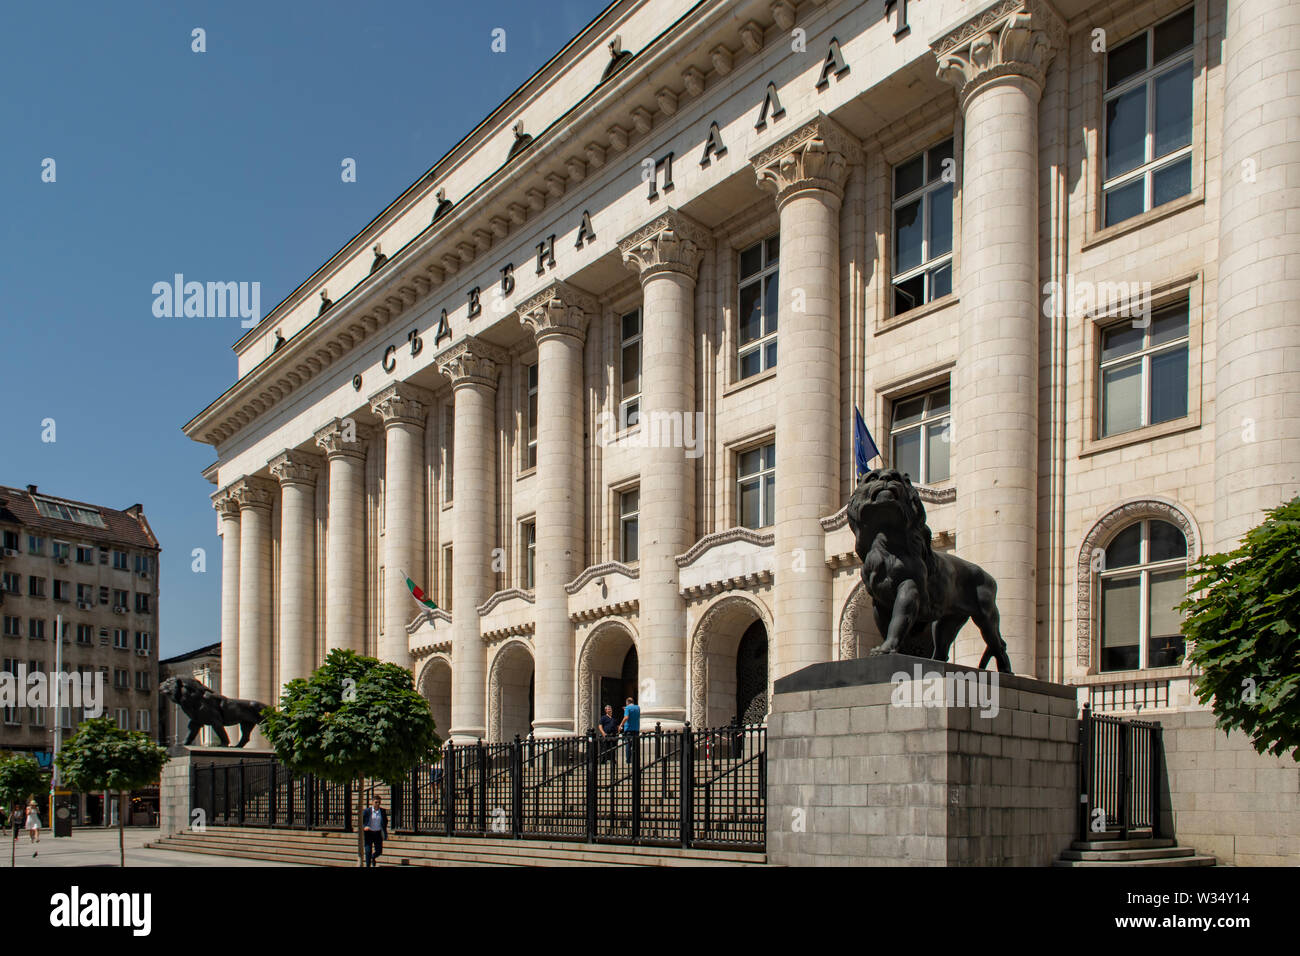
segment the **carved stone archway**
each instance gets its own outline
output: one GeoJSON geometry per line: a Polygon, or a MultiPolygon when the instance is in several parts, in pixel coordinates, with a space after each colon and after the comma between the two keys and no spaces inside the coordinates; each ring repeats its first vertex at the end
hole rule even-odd
{"type": "Polygon", "coordinates": [[[508,719],[506,712],[506,691],[510,690],[515,694],[528,693],[528,684],[535,672],[535,656],[531,643],[521,638],[516,638],[507,641],[498,648],[490,667],[488,684],[489,690],[488,739],[495,742],[501,742],[517,733],[525,737],[532,727],[523,728],[518,720],[508,719]],[[525,673],[529,681],[522,680],[525,673]]]}
{"type": "Polygon", "coordinates": [[[617,635],[625,637],[640,656],[638,633],[630,622],[623,618],[610,618],[599,623],[589,634],[583,644],[579,654],[577,708],[575,727],[580,733],[593,724],[592,712],[595,679],[593,663],[600,646],[617,635]]]}
{"type": "Polygon", "coordinates": [[[1166,521],[1181,530],[1186,540],[1188,563],[1196,560],[1200,545],[1200,535],[1195,521],[1189,512],[1178,503],[1165,499],[1152,497],[1130,500],[1115,507],[1095,522],[1084,538],[1079,550],[1076,574],[1076,664],[1091,671],[1093,660],[1092,651],[1096,626],[1094,619],[1094,602],[1095,586],[1094,555],[1105,548],[1120,531],[1139,520],[1150,519],[1166,521]]]}
{"type": "MultiPolygon", "coordinates": [[[[694,727],[706,727],[709,723],[710,652],[716,652],[718,641],[725,639],[737,644],[747,628],[756,621],[761,621],[767,633],[769,644],[769,666],[767,698],[770,704],[772,697],[772,672],[771,668],[773,631],[771,613],[758,598],[747,593],[729,592],[715,599],[704,611],[692,637],[690,653],[691,721],[694,727]]],[[[730,666],[734,669],[734,659],[730,666]]]]}
{"type": "Polygon", "coordinates": [[[864,656],[874,647],[883,642],[883,637],[879,632],[874,619],[873,603],[862,581],[858,580],[846,600],[840,618],[838,660],[849,660],[864,656]]]}
{"type": "Polygon", "coordinates": [[[448,736],[451,718],[451,702],[452,668],[450,655],[438,653],[431,656],[420,669],[416,685],[418,691],[429,704],[434,717],[436,732],[444,739],[448,736]]]}

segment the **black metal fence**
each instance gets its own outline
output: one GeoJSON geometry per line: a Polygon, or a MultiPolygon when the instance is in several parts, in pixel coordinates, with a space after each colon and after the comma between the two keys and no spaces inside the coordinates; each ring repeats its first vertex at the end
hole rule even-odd
{"type": "Polygon", "coordinates": [[[1080,840],[1097,839],[1104,834],[1112,835],[1118,830],[1119,839],[1128,839],[1134,830],[1149,830],[1152,837],[1158,836],[1160,829],[1160,749],[1162,745],[1162,726],[1158,723],[1094,714],[1085,704],[1080,720],[1080,789],[1079,834],[1080,840]]]}
{"type": "MultiPolygon", "coordinates": [[[[736,726],[696,731],[688,725],[679,731],[661,729],[612,739],[588,735],[446,746],[438,763],[416,765],[398,784],[371,784],[367,789],[387,790],[390,831],[407,834],[558,840],[764,850],[766,826],[766,729],[761,726],[736,726]]],[[[309,777],[294,777],[275,760],[244,760],[236,764],[196,766],[191,771],[191,808],[203,809],[205,824],[352,831],[356,795],[351,785],[339,786],[309,777]]]]}

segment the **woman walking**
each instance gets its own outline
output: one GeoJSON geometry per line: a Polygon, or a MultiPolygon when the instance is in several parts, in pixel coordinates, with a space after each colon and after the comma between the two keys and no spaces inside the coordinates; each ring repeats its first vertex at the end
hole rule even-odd
{"type": "MultiPolygon", "coordinates": [[[[28,801],[26,816],[26,828],[29,834],[29,841],[33,844],[39,844],[40,839],[39,834],[42,823],[39,813],[39,809],[34,799],[28,801]]],[[[37,857],[38,851],[34,850],[32,856],[37,857]]]]}

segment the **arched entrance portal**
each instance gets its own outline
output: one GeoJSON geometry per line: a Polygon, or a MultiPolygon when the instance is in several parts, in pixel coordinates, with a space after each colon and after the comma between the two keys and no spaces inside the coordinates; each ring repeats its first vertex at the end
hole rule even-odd
{"type": "Polygon", "coordinates": [[[866,657],[872,649],[883,643],[883,637],[876,626],[872,600],[860,580],[854,587],[845,603],[840,622],[838,659],[845,660],[866,657]]]}
{"type": "Polygon", "coordinates": [[[504,646],[494,659],[490,679],[490,698],[491,704],[489,738],[495,741],[511,741],[515,736],[526,737],[531,733],[534,719],[535,688],[533,654],[526,644],[516,641],[504,646]]]}
{"type": "Polygon", "coordinates": [[[579,728],[584,731],[588,728],[597,726],[605,704],[611,705],[616,720],[621,720],[625,702],[628,696],[640,701],[639,684],[639,659],[632,633],[620,623],[612,622],[598,628],[588,639],[583,648],[579,669],[579,728]]]}
{"type": "Polygon", "coordinates": [[[441,739],[445,739],[449,736],[451,719],[451,692],[452,670],[449,660],[443,657],[435,657],[428,662],[421,671],[419,689],[420,693],[429,704],[434,719],[436,731],[441,739]]]}
{"type": "Polygon", "coordinates": [[[765,718],[767,711],[768,646],[766,629],[761,621],[754,621],[741,637],[736,654],[736,699],[735,714],[741,724],[761,723],[765,718]]]}
{"type": "Polygon", "coordinates": [[[691,721],[697,727],[718,727],[730,724],[733,719],[748,723],[765,722],[769,703],[771,674],[769,655],[770,614],[759,601],[747,594],[732,593],[716,601],[705,611],[695,632],[691,647],[691,721]]]}

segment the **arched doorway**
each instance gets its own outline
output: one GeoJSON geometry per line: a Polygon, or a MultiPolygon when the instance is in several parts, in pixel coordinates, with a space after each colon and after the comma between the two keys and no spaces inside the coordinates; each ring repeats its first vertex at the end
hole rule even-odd
{"type": "Polygon", "coordinates": [[[420,673],[419,692],[429,704],[434,719],[436,731],[441,739],[445,739],[449,736],[451,720],[451,693],[452,671],[450,661],[444,657],[435,657],[428,661],[420,673]]]}
{"type": "Polygon", "coordinates": [[[515,736],[526,737],[531,733],[535,714],[535,692],[534,661],[531,649],[523,642],[513,641],[500,650],[493,661],[490,680],[490,698],[491,702],[489,738],[496,741],[511,741],[515,736]]]}
{"type": "Polygon", "coordinates": [[[761,620],[756,620],[746,630],[740,640],[736,653],[736,698],[735,715],[741,724],[761,723],[765,718],[767,711],[768,649],[767,631],[761,620]]]}
{"type": "Polygon", "coordinates": [[[621,720],[625,701],[629,697],[639,700],[639,659],[633,636],[629,629],[620,622],[609,622],[593,632],[583,647],[579,669],[579,729],[583,731],[596,726],[606,704],[611,705],[616,720],[621,720]]]}
{"type": "Polygon", "coordinates": [[[863,584],[859,580],[850,593],[842,612],[840,622],[838,659],[845,660],[868,656],[871,650],[883,642],[883,638],[876,625],[872,601],[863,584]]]}

